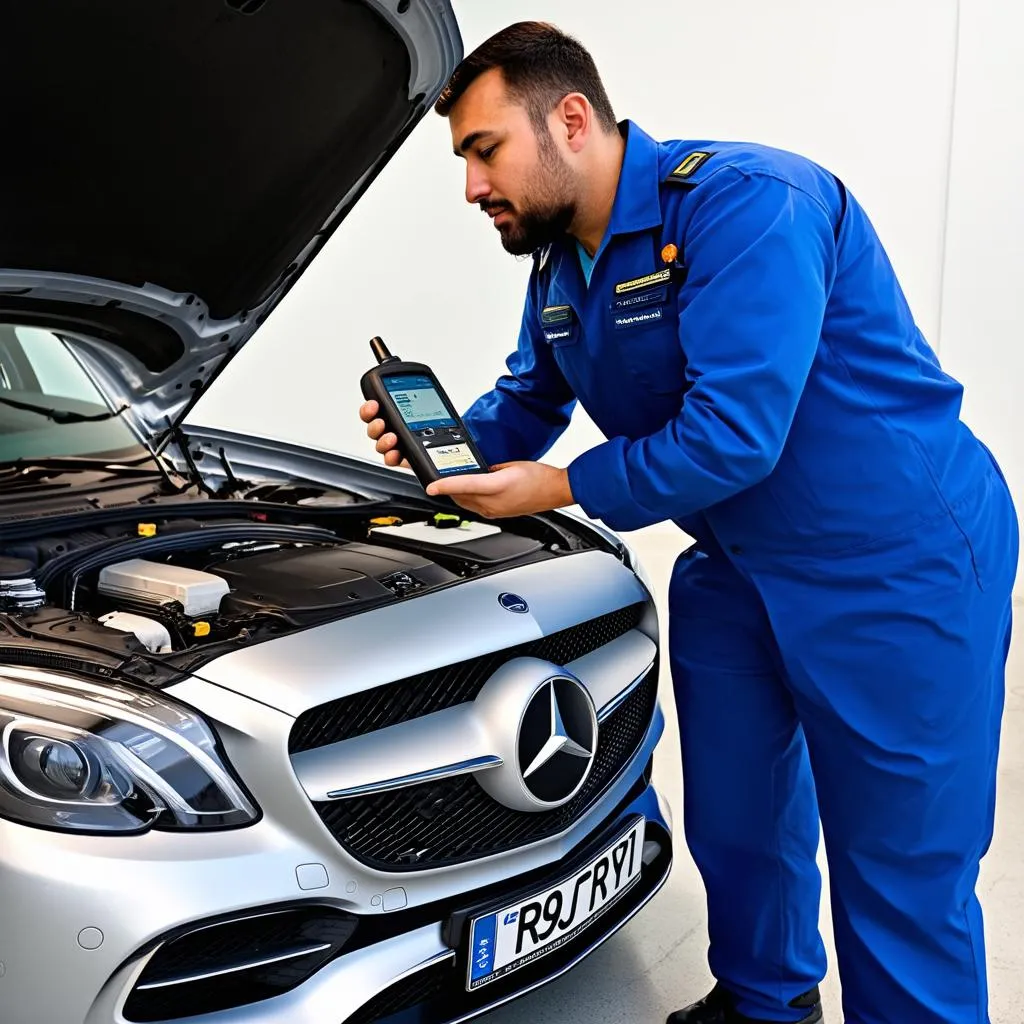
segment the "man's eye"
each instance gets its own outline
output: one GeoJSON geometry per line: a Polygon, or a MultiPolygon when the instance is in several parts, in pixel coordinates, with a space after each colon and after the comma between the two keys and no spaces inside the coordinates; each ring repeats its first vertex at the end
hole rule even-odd
{"type": "Polygon", "coordinates": [[[493,145],[480,150],[480,155],[482,159],[487,160],[492,156],[496,149],[498,145],[493,145]]]}

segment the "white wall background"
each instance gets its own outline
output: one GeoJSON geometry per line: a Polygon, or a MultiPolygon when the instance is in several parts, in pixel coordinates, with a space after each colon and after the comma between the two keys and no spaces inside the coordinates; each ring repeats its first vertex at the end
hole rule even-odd
{"type": "MultiPolygon", "coordinates": [[[[467,51],[503,25],[524,18],[546,19],[577,35],[595,56],[619,117],[631,117],[655,136],[752,140],[801,152],[837,172],[867,208],[889,251],[922,328],[968,391],[965,415],[999,456],[1024,507],[1024,448],[1016,436],[1015,390],[1024,370],[1019,338],[1024,284],[1024,202],[1018,180],[1024,167],[1020,112],[1024,107],[1024,78],[1019,57],[1024,8],[1008,0],[936,0],[774,0],[717,0],[713,3],[647,0],[601,7],[586,0],[453,0],[467,51]]],[[[192,420],[376,457],[357,418],[358,378],[371,361],[368,339],[379,332],[396,353],[430,362],[462,408],[492,385],[515,341],[529,263],[505,255],[487,218],[463,199],[462,163],[452,156],[447,122],[431,114],[414,133],[291,293],[192,416],[192,420]]],[[[600,437],[582,414],[547,458],[562,465],[600,437]]]]}
{"type": "MultiPolygon", "coordinates": [[[[1024,161],[1024,63],[1021,40],[1024,35],[1024,6],[1014,0],[961,0],[944,282],[941,298],[941,355],[946,368],[966,385],[963,417],[995,453],[1016,498],[1019,515],[1024,516],[1024,411],[1020,392],[1024,381],[1024,187],[1021,180],[1024,161]]],[[[1017,591],[1024,594],[1024,572],[1018,572],[1017,591]]]]}

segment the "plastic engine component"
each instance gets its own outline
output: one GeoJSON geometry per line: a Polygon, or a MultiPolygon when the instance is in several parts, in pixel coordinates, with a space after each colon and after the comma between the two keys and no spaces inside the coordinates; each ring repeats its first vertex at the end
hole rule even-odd
{"type": "Polygon", "coordinates": [[[215,614],[219,609],[221,601],[230,591],[226,580],[212,574],[180,566],[133,559],[105,567],[99,574],[98,589],[103,595],[113,598],[123,598],[149,605],[157,606],[175,601],[180,603],[187,617],[215,614]]]}
{"type": "Polygon", "coordinates": [[[265,552],[206,567],[231,583],[231,594],[222,609],[225,614],[254,612],[267,608],[285,609],[294,616],[318,615],[362,604],[391,601],[412,591],[452,582],[457,577],[423,556],[355,542],[333,547],[298,548],[265,552]]]}
{"type": "Polygon", "coordinates": [[[122,632],[134,634],[141,643],[152,653],[168,653],[172,651],[172,644],[169,632],[160,622],[128,612],[115,611],[100,617],[99,621],[105,626],[122,632]]]}
{"type": "Polygon", "coordinates": [[[17,558],[0,557],[0,610],[32,610],[42,606],[46,599],[46,593],[37,586],[33,574],[34,568],[31,562],[17,558]]]}
{"type": "Polygon", "coordinates": [[[486,524],[471,522],[459,522],[457,517],[451,517],[455,522],[448,526],[444,519],[435,524],[428,522],[412,522],[399,525],[376,526],[371,529],[371,535],[381,537],[396,537],[402,540],[415,541],[436,545],[446,545],[465,544],[474,540],[503,533],[501,528],[494,524],[486,524]]]}
{"type": "Polygon", "coordinates": [[[510,532],[495,525],[464,522],[455,527],[446,528],[429,523],[415,522],[401,525],[374,527],[368,532],[375,543],[392,548],[398,548],[428,557],[455,559],[464,562],[492,565],[530,557],[543,551],[544,544],[539,540],[510,532]]]}

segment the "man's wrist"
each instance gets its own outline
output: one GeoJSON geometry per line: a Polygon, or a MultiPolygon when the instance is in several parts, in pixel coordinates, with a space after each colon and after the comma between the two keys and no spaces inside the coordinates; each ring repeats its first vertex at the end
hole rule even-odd
{"type": "Polygon", "coordinates": [[[575,502],[567,468],[559,468],[554,480],[554,494],[552,508],[561,508],[573,505],[575,502]]]}

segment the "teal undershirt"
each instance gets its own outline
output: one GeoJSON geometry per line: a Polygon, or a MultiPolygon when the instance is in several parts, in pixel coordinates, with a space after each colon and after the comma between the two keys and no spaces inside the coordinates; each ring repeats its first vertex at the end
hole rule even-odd
{"type": "Polygon", "coordinates": [[[594,264],[594,260],[586,251],[582,245],[577,239],[576,246],[580,261],[581,268],[583,271],[588,288],[589,286],[594,264]]]}

